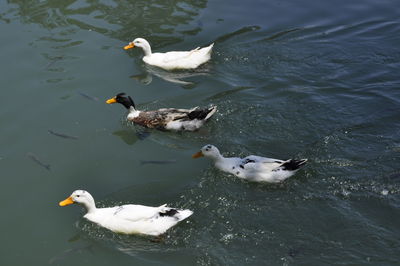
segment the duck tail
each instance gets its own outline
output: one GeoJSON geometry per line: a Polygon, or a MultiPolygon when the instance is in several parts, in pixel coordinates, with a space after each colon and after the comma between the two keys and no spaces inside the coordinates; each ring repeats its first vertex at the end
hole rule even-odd
{"type": "Polygon", "coordinates": [[[214,44],[213,42],[212,44],[207,47],[203,48],[204,50],[205,48],[206,54],[211,55],[214,44]]]}
{"type": "Polygon", "coordinates": [[[174,217],[176,217],[181,221],[187,218],[193,214],[193,211],[187,209],[185,210],[179,210],[176,216],[174,217]]]}
{"type": "Polygon", "coordinates": [[[206,117],[205,116],[205,120],[208,120],[217,110],[217,106],[213,106],[207,109],[208,111],[208,113],[206,117]]]}
{"type": "Polygon", "coordinates": [[[171,208],[165,208],[163,211],[159,212],[159,215],[162,217],[167,216],[171,216],[171,217],[177,214],[179,212],[175,209],[171,208]]]}
{"type": "Polygon", "coordinates": [[[185,219],[192,215],[193,213],[192,211],[185,209],[187,210],[180,210],[172,208],[166,207],[165,208],[165,209],[159,212],[159,215],[162,217],[173,217],[179,220],[180,221],[185,219]]]}
{"type": "Polygon", "coordinates": [[[303,159],[297,160],[291,159],[282,164],[283,169],[286,170],[293,171],[297,170],[301,167],[306,164],[307,160],[308,159],[303,159]]]}
{"type": "Polygon", "coordinates": [[[201,109],[199,108],[198,108],[192,111],[188,114],[189,119],[192,120],[196,119],[201,120],[207,120],[216,112],[217,108],[216,106],[211,106],[213,107],[201,109]]]}
{"type": "Polygon", "coordinates": [[[200,47],[196,47],[198,48],[192,50],[191,52],[198,51],[203,55],[206,55],[211,56],[212,49],[214,45],[214,43],[213,43],[208,46],[204,47],[200,49],[200,47]]]}

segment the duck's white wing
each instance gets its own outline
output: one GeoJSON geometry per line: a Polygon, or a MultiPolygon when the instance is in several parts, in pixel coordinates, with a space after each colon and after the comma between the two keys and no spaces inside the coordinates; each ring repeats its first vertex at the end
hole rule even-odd
{"type": "Polygon", "coordinates": [[[165,53],[162,61],[167,64],[172,63],[178,61],[184,60],[190,58],[191,54],[192,56],[194,52],[198,50],[195,49],[191,51],[174,51],[165,53]]]}
{"type": "Polygon", "coordinates": [[[251,155],[244,158],[242,159],[245,160],[252,160],[256,162],[273,163],[281,163],[281,164],[285,162],[284,160],[270,158],[253,155],[251,155]]]}
{"type": "Polygon", "coordinates": [[[271,171],[281,166],[285,161],[282,160],[263,157],[252,155],[242,159],[240,166],[243,169],[249,171],[271,171]]]}
{"type": "Polygon", "coordinates": [[[117,218],[127,220],[134,222],[142,220],[149,220],[155,218],[159,216],[160,211],[162,211],[165,205],[163,205],[159,207],[152,207],[140,205],[121,205],[123,206],[114,207],[113,210],[114,211],[112,215],[116,217],[117,218]]]}
{"type": "Polygon", "coordinates": [[[143,57],[144,62],[167,70],[180,69],[191,69],[196,68],[200,65],[208,61],[211,57],[211,52],[213,47],[213,43],[207,47],[201,48],[197,48],[190,51],[174,51],[163,53],[154,53],[150,55],[143,57]]]}

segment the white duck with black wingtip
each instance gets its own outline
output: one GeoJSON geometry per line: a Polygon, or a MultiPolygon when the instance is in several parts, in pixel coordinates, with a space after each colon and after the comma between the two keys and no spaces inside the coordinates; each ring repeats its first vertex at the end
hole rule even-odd
{"type": "Polygon", "coordinates": [[[105,208],[97,208],[94,199],[89,192],[82,190],[76,190],[66,199],[58,204],[61,206],[65,206],[76,203],[83,205],[86,208],[87,212],[84,216],[86,219],[112,231],[117,233],[130,234],[139,234],[157,236],[164,233],[179,222],[187,218],[194,213],[188,209],[184,210],[168,207],[165,204],[158,207],[153,207],[141,205],[135,205],[131,204],[105,208]]]}
{"type": "Polygon", "coordinates": [[[242,179],[245,179],[250,181],[259,182],[278,183],[283,181],[295,174],[307,161],[307,159],[293,160],[295,159],[283,160],[275,159],[252,155],[243,158],[235,157],[231,157],[227,158],[222,156],[218,149],[214,146],[209,144],[201,148],[199,152],[195,153],[192,157],[197,158],[204,156],[213,160],[215,167],[223,171],[234,175],[242,179]]]}

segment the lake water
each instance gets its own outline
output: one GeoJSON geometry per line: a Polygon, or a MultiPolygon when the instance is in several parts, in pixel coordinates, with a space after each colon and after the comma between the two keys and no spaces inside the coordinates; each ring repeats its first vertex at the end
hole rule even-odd
{"type": "Polygon", "coordinates": [[[39,0],[33,1],[9,0],[0,2],[1,57],[0,154],[2,213],[0,223],[2,230],[0,265],[398,265],[400,258],[400,119],[400,2],[393,0],[316,1],[306,0],[239,1],[195,0],[167,1],[73,0],[61,1],[39,0]],[[100,206],[134,203],[155,206],[163,204],[194,210],[194,215],[168,232],[162,242],[156,244],[145,237],[118,235],[85,221],[80,206],[59,207],[58,203],[79,187],[90,191],[100,206]],[[218,146],[225,156],[243,156],[254,154],[275,158],[309,158],[309,164],[291,178],[280,185],[258,184],[245,182],[216,170],[207,159],[192,160],[191,155],[208,142],[218,146]],[[140,109],[218,105],[218,113],[200,131],[179,133],[153,131],[146,139],[139,138],[140,129],[125,122],[126,111],[122,106],[105,104],[105,100],[120,92],[131,95],[140,109]],[[149,39],[154,51],[187,50],[215,42],[212,61],[194,71],[167,72],[143,65],[141,49],[126,52],[121,48],[136,37],[149,39]],[[141,164],[140,160],[177,160],[170,164],[141,164]],[[51,134],[48,130],[77,137],[70,140],[51,134]]]}

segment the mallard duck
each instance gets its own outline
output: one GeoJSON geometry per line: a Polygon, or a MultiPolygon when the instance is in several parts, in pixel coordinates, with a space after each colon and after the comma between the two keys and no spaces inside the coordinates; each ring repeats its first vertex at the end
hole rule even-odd
{"type": "Polygon", "coordinates": [[[218,107],[214,106],[207,108],[203,108],[195,107],[191,109],[184,109],[166,108],[150,111],[142,111],[136,110],[135,105],[131,97],[126,95],[125,93],[120,93],[105,102],[108,104],[119,103],[129,110],[129,114],[127,116],[127,120],[148,128],[155,128],[161,130],[173,130],[177,131],[182,130],[193,131],[199,129],[216,111],[218,107]]]}
{"type": "Polygon", "coordinates": [[[214,162],[216,168],[234,175],[242,179],[245,179],[250,181],[276,183],[282,182],[291,176],[301,167],[307,162],[307,159],[293,160],[295,159],[284,160],[274,159],[251,155],[244,158],[234,157],[227,158],[223,157],[215,146],[207,144],[200,151],[192,155],[193,158],[198,158],[203,156],[211,158],[214,162]]]}
{"type": "Polygon", "coordinates": [[[144,53],[143,61],[148,64],[162,68],[167,70],[182,69],[194,69],[210,60],[212,50],[214,43],[206,47],[202,48],[199,47],[190,51],[174,51],[163,53],[152,53],[151,47],[148,41],[142,38],[137,38],[124,47],[125,50],[127,50],[135,47],[139,47],[143,49],[144,53]]]}
{"type": "Polygon", "coordinates": [[[139,234],[157,236],[163,234],[170,228],[193,214],[193,212],[189,210],[181,210],[168,207],[164,205],[157,207],[152,207],[141,205],[131,205],[133,204],[104,208],[96,208],[94,199],[89,192],[82,190],[76,190],[66,199],[59,203],[60,206],[65,206],[76,203],[81,204],[86,208],[87,212],[84,216],[86,219],[112,231],[117,233],[130,234],[139,234]]]}

